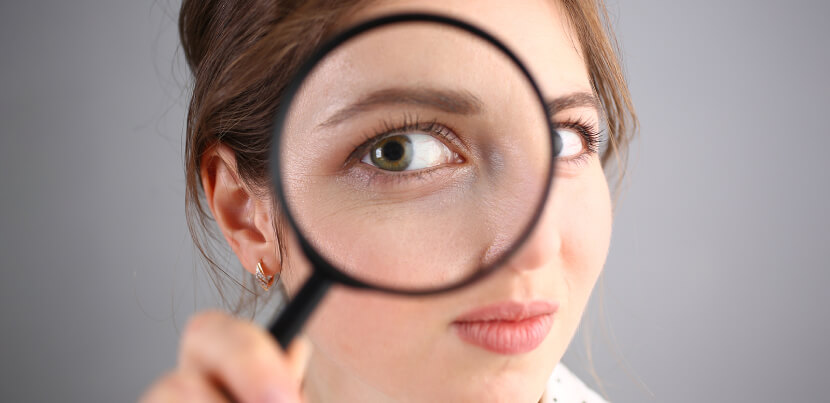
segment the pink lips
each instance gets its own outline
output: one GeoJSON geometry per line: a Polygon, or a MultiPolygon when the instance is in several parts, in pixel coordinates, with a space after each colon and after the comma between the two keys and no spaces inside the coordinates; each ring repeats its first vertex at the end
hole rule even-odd
{"type": "Polygon", "coordinates": [[[452,324],[460,338],[464,341],[496,353],[505,354],[519,354],[531,351],[540,345],[549,332],[553,323],[553,314],[557,311],[559,304],[555,302],[545,301],[534,301],[526,303],[507,302],[490,305],[469,312],[456,319],[452,324]]]}

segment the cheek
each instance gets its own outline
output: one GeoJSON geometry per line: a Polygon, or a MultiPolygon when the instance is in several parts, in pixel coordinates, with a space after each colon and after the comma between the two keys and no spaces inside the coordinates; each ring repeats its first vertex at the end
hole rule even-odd
{"type": "MultiPolygon", "coordinates": [[[[440,329],[423,329],[431,323],[414,319],[429,317],[430,311],[434,315],[435,306],[418,298],[398,296],[348,288],[344,286],[333,285],[310,317],[306,330],[319,345],[336,351],[334,355],[352,356],[356,354],[365,354],[366,350],[363,345],[381,346],[392,345],[396,340],[411,339],[414,335],[425,334],[424,330],[429,330],[428,334],[438,334],[440,329]]],[[[295,238],[285,236],[288,247],[289,264],[282,278],[290,300],[295,295],[311,274],[312,270],[295,238]]],[[[371,357],[361,357],[362,360],[371,357]]]]}
{"type": "Polygon", "coordinates": [[[555,207],[560,218],[561,250],[565,280],[568,285],[571,302],[580,307],[586,302],[606,260],[610,242],[612,218],[610,197],[607,182],[599,162],[595,162],[584,168],[585,172],[576,177],[563,179],[557,186],[557,202],[555,207]]]}
{"type": "Polygon", "coordinates": [[[438,364],[441,358],[436,352],[446,351],[446,336],[448,332],[445,323],[435,319],[442,306],[410,297],[400,297],[339,287],[335,287],[329,293],[309,323],[306,331],[315,344],[317,359],[327,363],[314,369],[323,371],[322,378],[327,371],[347,373],[353,381],[361,380],[386,393],[394,393],[398,391],[408,391],[414,394],[412,380],[430,378],[423,373],[424,366],[413,364],[424,359],[438,364]]]}
{"type": "MultiPolygon", "coordinates": [[[[410,297],[405,297],[353,289],[336,285],[329,290],[308,321],[303,331],[313,341],[315,348],[314,357],[332,364],[341,371],[346,371],[359,379],[370,380],[379,387],[393,391],[411,386],[407,382],[418,377],[417,365],[400,365],[401,362],[412,362],[442,349],[435,347],[447,333],[446,322],[439,320],[429,320],[442,315],[436,313],[445,310],[445,303],[410,297]]],[[[295,239],[288,237],[290,264],[283,277],[289,296],[293,297],[311,273],[311,269],[295,239]]]]}
{"type": "Polygon", "coordinates": [[[415,336],[423,334],[438,334],[430,329],[423,329],[431,323],[427,321],[416,321],[411,319],[426,316],[425,305],[413,298],[399,297],[364,291],[348,289],[343,287],[334,287],[329,293],[312,318],[309,329],[313,337],[332,350],[332,356],[353,357],[357,354],[361,354],[361,360],[372,360],[378,357],[364,356],[373,351],[384,351],[384,358],[390,353],[399,350],[396,346],[402,340],[410,340],[415,336]],[[365,349],[365,345],[372,345],[373,349],[365,349]]]}

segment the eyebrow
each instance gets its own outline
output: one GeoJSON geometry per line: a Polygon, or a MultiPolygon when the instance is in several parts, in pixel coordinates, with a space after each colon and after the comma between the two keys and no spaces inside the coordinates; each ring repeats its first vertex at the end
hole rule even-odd
{"type": "Polygon", "coordinates": [[[354,103],[338,111],[319,126],[334,126],[356,115],[378,106],[392,104],[406,104],[423,106],[454,114],[472,115],[481,112],[483,104],[479,98],[466,91],[443,89],[417,88],[388,88],[373,92],[354,103]]]}
{"type": "MultiPolygon", "coordinates": [[[[356,115],[382,105],[405,104],[423,106],[453,114],[470,115],[480,113],[483,109],[483,102],[469,91],[445,89],[415,88],[388,88],[373,92],[344,108],[339,110],[319,126],[324,127],[334,126],[356,115]]],[[[596,96],[590,92],[575,92],[546,101],[546,109],[549,116],[564,110],[581,107],[590,107],[600,111],[602,106],[596,96]]]]}
{"type": "Polygon", "coordinates": [[[594,109],[598,112],[602,111],[602,106],[598,98],[592,92],[574,92],[554,99],[546,102],[547,111],[550,117],[551,116],[558,112],[569,109],[583,107],[589,107],[594,109]]]}

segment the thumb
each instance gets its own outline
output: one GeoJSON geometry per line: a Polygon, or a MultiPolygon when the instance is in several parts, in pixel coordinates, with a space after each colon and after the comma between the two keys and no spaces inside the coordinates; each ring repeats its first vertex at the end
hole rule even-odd
{"type": "Polygon", "coordinates": [[[296,337],[287,350],[287,358],[289,369],[294,376],[298,381],[302,382],[309,360],[313,351],[312,344],[308,338],[304,336],[296,337]]]}

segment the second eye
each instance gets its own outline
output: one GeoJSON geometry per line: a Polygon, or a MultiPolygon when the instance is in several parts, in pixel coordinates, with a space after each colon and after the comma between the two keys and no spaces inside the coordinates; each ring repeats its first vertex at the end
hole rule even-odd
{"type": "Polygon", "coordinates": [[[432,135],[413,133],[409,134],[396,134],[383,137],[371,146],[368,153],[360,161],[372,165],[380,169],[390,171],[400,171],[424,169],[458,161],[460,157],[432,135]]]}
{"type": "Polygon", "coordinates": [[[557,133],[561,139],[562,145],[560,152],[556,157],[566,159],[575,157],[582,153],[585,147],[583,136],[574,129],[568,128],[558,128],[557,133]]]}

